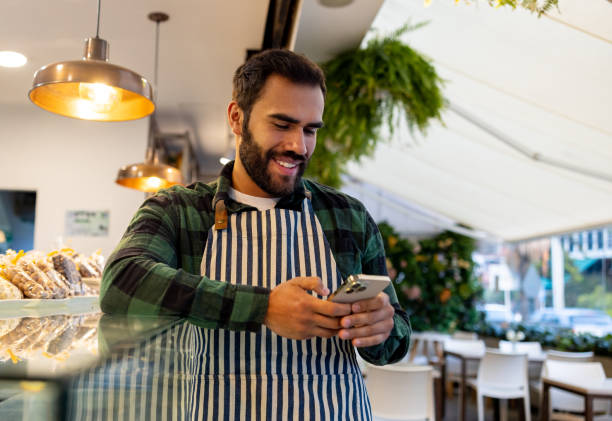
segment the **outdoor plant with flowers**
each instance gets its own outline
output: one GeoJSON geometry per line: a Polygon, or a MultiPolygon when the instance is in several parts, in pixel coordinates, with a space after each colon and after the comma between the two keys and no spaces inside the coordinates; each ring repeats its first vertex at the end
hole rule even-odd
{"type": "Polygon", "coordinates": [[[481,298],[483,290],[474,273],[474,263],[471,256],[476,244],[471,238],[447,231],[434,237],[414,242],[399,236],[389,224],[381,223],[379,227],[384,240],[387,259],[387,266],[401,304],[409,312],[412,326],[415,331],[433,330],[440,331],[452,331],[456,329],[471,330],[478,326],[482,317],[475,307],[477,301],[481,298]]]}

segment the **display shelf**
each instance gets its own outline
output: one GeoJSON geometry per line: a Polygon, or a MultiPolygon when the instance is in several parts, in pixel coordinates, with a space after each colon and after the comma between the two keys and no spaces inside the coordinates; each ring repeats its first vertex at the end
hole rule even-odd
{"type": "Polygon", "coordinates": [[[94,313],[100,311],[99,302],[99,296],[79,296],[61,299],[31,299],[9,300],[0,300],[0,318],[27,317],[37,317],[67,314],[77,314],[94,313]]]}

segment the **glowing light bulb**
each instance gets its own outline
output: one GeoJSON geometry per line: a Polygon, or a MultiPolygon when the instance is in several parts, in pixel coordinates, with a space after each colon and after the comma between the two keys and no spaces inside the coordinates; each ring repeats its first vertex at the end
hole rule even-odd
{"type": "Polygon", "coordinates": [[[0,66],[5,67],[19,67],[24,66],[27,62],[27,58],[22,54],[17,52],[11,51],[0,51],[0,66]]]}
{"type": "Polygon", "coordinates": [[[100,83],[79,83],[79,94],[82,99],[87,101],[93,112],[102,113],[111,111],[121,100],[122,96],[121,92],[119,89],[100,83]]]}
{"type": "Polygon", "coordinates": [[[161,179],[157,177],[148,177],[145,182],[147,188],[154,189],[156,190],[160,188],[162,184],[162,179],[161,179]]]}

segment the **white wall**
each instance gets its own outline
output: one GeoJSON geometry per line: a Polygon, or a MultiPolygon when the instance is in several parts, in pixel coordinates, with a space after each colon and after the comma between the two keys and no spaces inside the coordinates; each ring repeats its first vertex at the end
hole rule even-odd
{"type": "Polygon", "coordinates": [[[104,123],[76,120],[49,113],[30,104],[17,106],[0,104],[0,189],[37,190],[37,197],[34,247],[46,251],[55,248],[59,236],[63,236],[66,243],[78,251],[89,254],[100,247],[107,258],[117,244],[132,216],[144,199],[144,193],[122,187],[114,183],[119,167],[128,163],[141,162],[144,157],[148,123],[147,119],[128,122],[104,123]],[[67,238],[64,234],[65,214],[67,210],[110,210],[109,236],[105,237],[81,237],[67,238]]]}

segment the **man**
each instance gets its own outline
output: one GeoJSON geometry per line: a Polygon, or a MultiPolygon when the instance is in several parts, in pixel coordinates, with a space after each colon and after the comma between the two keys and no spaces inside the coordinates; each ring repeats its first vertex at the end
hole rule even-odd
{"type": "Polygon", "coordinates": [[[410,330],[407,315],[400,309],[392,286],[373,299],[347,304],[332,303],[323,299],[351,273],[386,274],[384,248],[375,223],[358,201],[328,187],[300,178],[316,146],[316,130],[321,127],[326,88],[322,70],[308,59],[285,50],[268,50],[250,59],[235,72],[233,98],[227,110],[229,124],[236,139],[237,160],[226,165],[217,181],[207,185],[198,182],[188,187],[174,187],[149,198],[135,216],[104,272],[100,303],[104,312],[136,314],[170,314],[183,316],[198,327],[203,351],[201,376],[207,380],[198,388],[200,406],[195,410],[214,419],[230,410],[249,419],[346,419],[370,419],[369,402],[359,371],[353,346],[369,362],[382,365],[402,359],[408,348],[410,330]]]}

